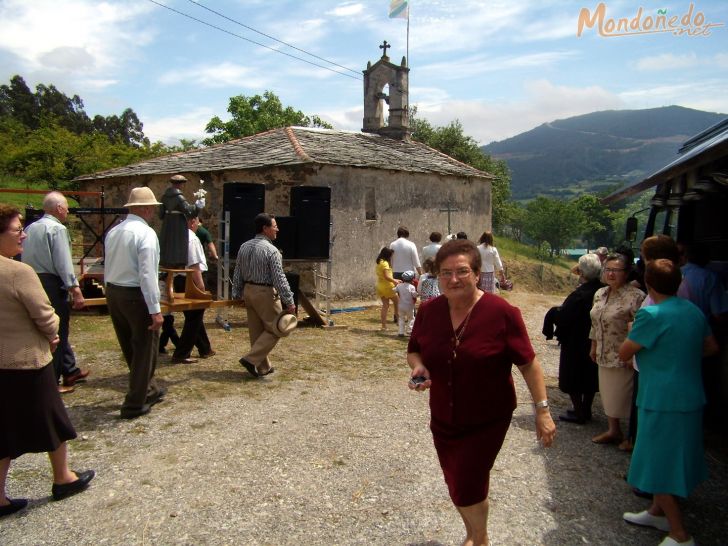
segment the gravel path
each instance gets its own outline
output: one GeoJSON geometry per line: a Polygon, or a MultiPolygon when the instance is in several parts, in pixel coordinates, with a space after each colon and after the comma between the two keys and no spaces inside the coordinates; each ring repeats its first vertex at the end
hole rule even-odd
{"type": "MultiPolygon", "coordinates": [[[[427,396],[406,390],[406,366],[401,355],[393,355],[391,379],[363,377],[358,380],[336,372],[308,377],[306,373],[284,383],[275,374],[253,386],[261,388],[210,399],[171,396],[147,417],[129,422],[116,419],[117,402],[90,407],[66,398],[73,421],[87,423],[83,412],[102,412],[102,417],[77,430],[84,439],[71,444],[74,467],[95,467],[98,475],[89,491],[56,504],[50,501],[49,467],[45,455],[25,455],[12,464],[8,490],[10,496],[28,496],[32,505],[22,513],[0,520],[0,545],[139,544],[281,545],[286,544],[460,545],[463,527],[449,500],[429,434],[427,396]]],[[[529,397],[517,371],[519,406],[492,475],[490,531],[493,545],[629,545],[658,544],[662,534],[622,523],[622,511],[643,509],[648,502],[634,497],[623,480],[629,457],[615,448],[593,445],[588,439],[606,425],[602,413],[589,426],[559,425],[556,445],[547,451],[536,444],[529,397]]],[[[684,504],[688,526],[702,545],[726,544],[728,473],[725,457],[710,453],[711,478],[684,504]]],[[[567,405],[555,386],[559,348],[540,334],[542,316],[559,298],[512,293],[508,298],[521,307],[535,346],[545,368],[555,416],[567,405]]],[[[221,370],[209,376],[209,381],[239,383],[241,374],[221,370]]],[[[342,329],[325,333],[334,351],[342,329]]]]}

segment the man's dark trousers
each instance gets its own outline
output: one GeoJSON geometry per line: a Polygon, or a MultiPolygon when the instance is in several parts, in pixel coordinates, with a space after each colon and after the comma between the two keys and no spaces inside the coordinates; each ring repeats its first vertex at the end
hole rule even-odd
{"type": "Polygon", "coordinates": [[[185,319],[182,331],[180,337],[173,354],[173,358],[189,358],[193,347],[197,347],[200,356],[207,356],[211,351],[211,347],[204,324],[204,309],[198,310],[183,311],[185,319]]]}
{"type": "Polygon", "coordinates": [[[70,345],[69,340],[70,308],[68,301],[68,291],[66,290],[60,277],[52,274],[41,273],[38,276],[51,304],[59,318],[59,336],[60,342],[53,354],[52,360],[57,381],[62,376],[67,377],[79,371],[76,362],[75,355],[70,345]]]}
{"type": "MultiPolygon", "coordinates": [[[[173,354],[173,358],[185,359],[190,357],[193,347],[197,348],[200,356],[204,356],[209,355],[212,351],[211,345],[204,324],[204,315],[205,309],[184,311],[183,312],[185,319],[182,331],[173,354]]],[[[178,276],[174,278],[174,287],[176,292],[184,292],[186,279],[182,276],[178,276]]]]}
{"type": "Polygon", "coordinates": [[[129,369],[129,387],[122,408],[133,411],[144,408],[148,400],[158,395],[159,391],[154,379],[158,355],[159,331],[150,331],[151,317],[140,288],[136,287],[122,287],[107,283],[106,288],[107,304],[118,341],[129,369]]]}

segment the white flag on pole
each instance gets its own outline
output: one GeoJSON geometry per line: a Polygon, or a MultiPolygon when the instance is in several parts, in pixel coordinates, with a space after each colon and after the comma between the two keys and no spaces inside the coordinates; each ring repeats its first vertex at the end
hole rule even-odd
{"type": "Polygon", "coordinates": [[[391,0],[390,3],[389,18],[408,18],[408,0],[391,0]]]}

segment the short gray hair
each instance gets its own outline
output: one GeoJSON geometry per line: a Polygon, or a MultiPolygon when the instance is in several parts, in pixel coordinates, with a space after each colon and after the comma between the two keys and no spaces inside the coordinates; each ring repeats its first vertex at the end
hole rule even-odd
{"type": "Polygon", "coordinates": [[[581,275],[587,280],[592,280],[600,277],[602,268],[602,265],[598,255],[594,253],[589,253],[580,257],[578,261],[578,267],[581,275]]]}
{"type": "Polygon", "coordinates": [[[43,202],[43,210],[47,212],[55,211],[58,205],[63,204],[67,204],[67,200],[63,194],[56,191],[52,191],[45,195],[43,202]]]}

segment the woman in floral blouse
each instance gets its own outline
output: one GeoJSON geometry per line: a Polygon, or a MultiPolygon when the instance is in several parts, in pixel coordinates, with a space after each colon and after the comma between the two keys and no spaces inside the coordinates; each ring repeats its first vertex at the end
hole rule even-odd
{"type": "Polygon", "coordinates": [[[590,356],[599,366],[599,388],[604,409],[608,419],[608,430],[592,438],[592,442],[601,444],[619,443],[624,439],[620,427],[620,420],[630,417],[630,412],[634,372],[631,361],[623,362],[619,359],[618,350],[627,336],[629,325],[633,320],[645,296],[642,291],[627,283],[633,260],[627,253],[609,255],[604,264],[602,280],[607,286],[597,291],[594,297],[594,302],[590,313],[592,326],[589,337],[592,341],[590,356]]]}

